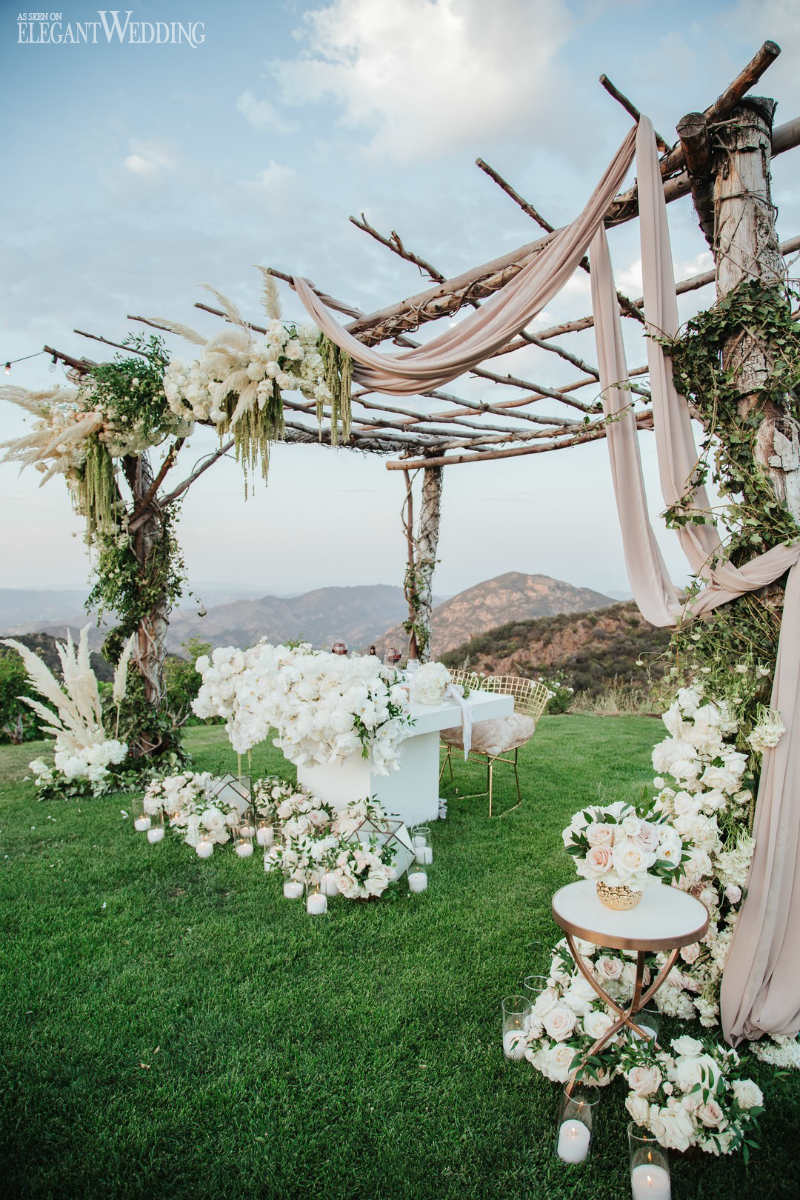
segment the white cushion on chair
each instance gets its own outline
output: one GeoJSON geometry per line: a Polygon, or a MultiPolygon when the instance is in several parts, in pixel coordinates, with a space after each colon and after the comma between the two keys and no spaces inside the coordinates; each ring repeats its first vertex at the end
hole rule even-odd
{"type": "MultiPolygon", "coordinates": [[[[514,713],[507,717],[493,719],[476,723],[472,730],[472,750],[493,757],[508,752],[526,743],[535,732],[536,722],[530,717],[520,713],[514,713]]],[[[461,726],[441,730],[441,739],[450,746],[463,747],[463,732],[461,726]]]]}

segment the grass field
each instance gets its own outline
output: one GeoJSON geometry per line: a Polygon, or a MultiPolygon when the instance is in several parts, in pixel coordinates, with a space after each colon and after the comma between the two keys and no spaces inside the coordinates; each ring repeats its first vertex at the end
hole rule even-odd
{"type": "MultiPolygon", "coordinates": [[[[458,1200],[579,1197],[606,1200],[629,1197],[623,1085],[614,1085],[601,1098],[591,1165],[566,1169],[553,1155],[559,1089],[522,1064],[506,1063],[500,1050],[500,998],[544,964],[556,931],[548,911],[551,892],[574,876],[559,839],[565,820],[582,802],[636,796],[649,778],[649,751],[661,731],[653,719],[547,717],[523,755],[525,806],[502,820],[487,821],[485,801],[451,799],[449,820],[434,826],[435,861],[428,893],[412,898],[399,888],[371,905],[336,900],[326,918],[308,918],[300,904],[283,900],[277,878],[264,876],[259,857],[245,862],[223,852],[204,863],[177,841],[151,847],[120,814],[132,801],[121,795],[93,802],[40,804],[23,776],[36,744],[0,750],[0,896],[3,918],[0,1079],[3,1091],[0,1178],[5,1196],[100,1198],[318,1197],[322,1200],[458,1200]]],[[[767,1094],[761,1148],[751,1160],[672,1156],[675,1199],[799,1196],[800,1080],[754,1064],[753,1073],[767,1094]]],[[[221,728],[195,728],[186,733],[196,768],[230,769],[233,761],[221,728]]],[[[276,751],[265,747],[254,755],[254,770],[292,771],[276,751]]],[[[461,791],[478,790],[480,771],[459,767],[461,791]]]]}

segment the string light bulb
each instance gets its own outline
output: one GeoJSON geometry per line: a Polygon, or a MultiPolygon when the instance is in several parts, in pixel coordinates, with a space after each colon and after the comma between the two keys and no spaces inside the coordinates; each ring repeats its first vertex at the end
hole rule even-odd
{"type": "Polygon", "coordinates": [[[5,368],[4,368],[6,376],[11,374],[11,363],[7,361],[5,364],[5,368]]]}

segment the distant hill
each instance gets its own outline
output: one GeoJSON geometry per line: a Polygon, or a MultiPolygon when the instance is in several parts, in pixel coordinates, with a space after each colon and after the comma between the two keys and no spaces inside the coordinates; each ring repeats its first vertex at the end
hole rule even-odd
{"type": "MultiPolygon", "coordinates": [[[[586,588],[581,588],[545,575],[530,575],[517,572],[509,572],[478,584],[456,595],[434,608],[432,624],[432,652],[435,657],[440,657],[469,640],[510,621],[521,621],[562,613],[586,612],[591,609],[602,609],[615,603],[610,597],[586,588]]],[[[404,648],[406,636],[400,624],[383,634],[379,646],[393,645],[404,648]]]]}
{"type": "Polygon", "coordinates": [[[442,655],[443,661],[450,667],[467,665],[480,673],[517,674],[527,677],[561,675],[575,690],[596,694],[615,678],[623,682],[644,684],[648,672],[652,678],[659,678],[669,664],[665,652],[671,631],[650,626],[634,604],[629,602],[595,611],[507,623],[473,638],[442,655]],[[645,668],[635,665],[638,659],[645,660],[645,668]]]}
{"type": "Polygon", "coordinates": [[[405,615],[406,607],[402,589],[388,585],[364,585],[362,586],[320,588],[292,598],[269,596],[217,606],[209,609],[205,618],[187,612],[176,614],[171,621],[167,639],[168,648],[176,650],[190,637],[197,637],[216,645],[250,646],[263,636],[274,642],[303,639],[326,649],[334,640],[342,640],[351,648],[365,648],[375,639],[378,632],[405,615]]]}

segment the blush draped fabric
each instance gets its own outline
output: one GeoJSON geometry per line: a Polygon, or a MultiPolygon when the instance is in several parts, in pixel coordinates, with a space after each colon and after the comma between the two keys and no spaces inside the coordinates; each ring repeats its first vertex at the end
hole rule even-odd
{"type": "Polygon", "coordinates": [[[295,290],[320,328],[354,359],[354,377],[367,388],[392,394],[417,394],[442,385],[504,348],[564,284],[590,244],[596,339],[612,476],[630,582],[643,616],[657,626],[675,625],[684,615],[696,617],[789,573],[772,699],[787,729],[778,746],[763,755],[754,829],[755,848],[746,898],[740,912],[722,982],[721,1021],[727,1040],[793,1033],[800,1029],[800,564],[800,543],[779,545],[739,568],[717,559],[722,549],[704,488],[692,485],[698,460],[688,406],[675,389],[670,361],[657,337],[677,333],[678,314],[665,203],[652,124],[643,116],[622,144],[578,219],[550,237],[513,280],[457,325],[416,350],[390,355],[365,347],[335,320],[304,279],[294,278],[295,290]],[[691,511],[705,516],[704,523],[681,526],[677,535],[693,572],[707,584],[684,608],[669,577],[649,519],[634,416],[631,410],[619,314],[603,220],[604,215],[630,164],[636,144],[645,320],[648,331],[647,349],[661,492],[668,507],[689,496],[691,511]]]}

